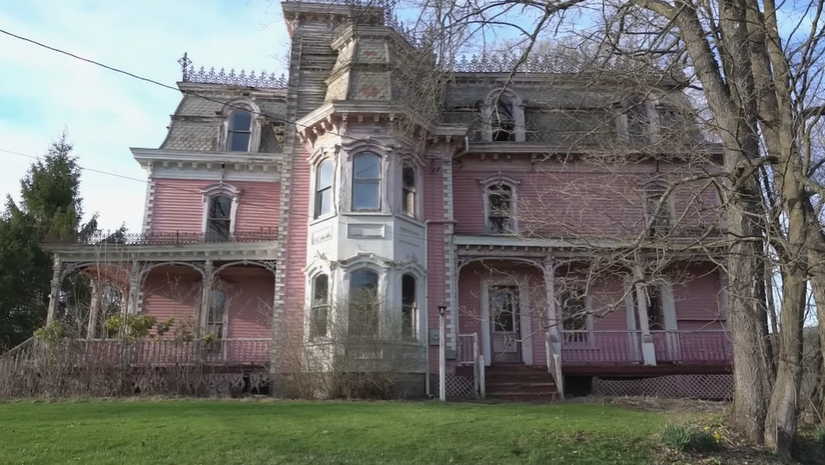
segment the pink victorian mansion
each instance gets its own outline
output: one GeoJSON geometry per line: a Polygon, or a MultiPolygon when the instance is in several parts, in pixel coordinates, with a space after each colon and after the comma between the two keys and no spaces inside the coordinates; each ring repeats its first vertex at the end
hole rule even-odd
{"type": "Polygon", "coordinates": [[[709,242],[722,234],[716,190],[700,181],[678,182],[691,172],[712,170],[721,151],[701,138],[678,82],[671,78],[634,78],[632,88],[616,77],[555,73],[548,60],[525,63],[515,74],[508,59],[474,59],[437,67],[383,8],[346,1],[284,1],[283,14],[292,41],[288,77],[196,71],[185,58],[180,101],[160,148],[131,148],[134,158],[149,173],[142,232],[50,245],[56,257],[49,318],[60,318],[59,283],[72,273],[86,273],[92,284],[91,310],[83,323],[88,348],[118,344],[104,324],[114,314],[149,315],[172,326],[138,342],[130,363],[158,367],[190,363],[213,367],[212,382],[225,382],[241,390],[261,389],[266,377],[275,381],[301,374],[390,373],[398,396],[438,395],[440,366],[445,367],[444,386],[447,396],[484,396],[518,400],[549,400],[580,394],[726,397],[732,388],[724,283],[709,242]],[[442,83],[438,92],[425,88],[430,80],[442,83]]]}

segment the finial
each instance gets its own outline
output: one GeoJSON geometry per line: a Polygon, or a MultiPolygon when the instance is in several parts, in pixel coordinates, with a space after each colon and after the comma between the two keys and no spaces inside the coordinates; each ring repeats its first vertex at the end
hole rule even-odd
{"type": "Polygon", "coordinates": [[[192,63],[192,61],[188,58],[188,54],[185,52],[182,58],[177,61],[181,66],[182,74],[182,81],[187,82],[189,77],[188,74],[189,68],[192,63]]]}

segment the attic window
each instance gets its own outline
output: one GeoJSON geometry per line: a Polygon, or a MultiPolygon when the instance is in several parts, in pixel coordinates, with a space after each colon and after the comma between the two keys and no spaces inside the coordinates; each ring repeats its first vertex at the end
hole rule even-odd
{"type": "Polygon", "coordinates": [[[229,119],[227,147],[227,151],[246,152],[250,151],[250,143],[252,131],[252,115],[248,110],[242,109],[238,109],[233,111],[229,119]]]}
{"type": "Polygon", "coordinates": [[[507,96],[501,95],[497,100],[491,120],[492,128],[492,141],[499,142],[515,141],[515,122],[513,110],[513,103],[507,96]]]}

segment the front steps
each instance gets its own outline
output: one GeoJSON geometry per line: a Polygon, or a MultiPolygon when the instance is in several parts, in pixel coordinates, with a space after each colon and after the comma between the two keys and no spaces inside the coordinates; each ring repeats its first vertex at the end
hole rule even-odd
{"type": "MultiPolygon", "coordinates": [[[[486,399],[503,400],[521,402],[546,402],[558,400],[558,392],[555,382],[545,366],[528,366],[521,363],[497,363],[485,368],[486,392],[486,399]]],[[[473,367],[459,367],[455,370],[457,375],[472,376],[473,367]]]]}

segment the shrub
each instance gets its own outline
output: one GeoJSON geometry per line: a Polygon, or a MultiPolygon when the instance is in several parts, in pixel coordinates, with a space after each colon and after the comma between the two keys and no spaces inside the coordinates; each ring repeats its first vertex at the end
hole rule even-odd
{"type": "Polygon", "coordinates": [[[691,448],[699,452],[709,452],[717,450],[720,448],[721,436],[718,432],[712,431],[707,426],[704,430],[693,433],[690,444],[691,448]]]}
{"type": "Polygon", "coordinates": [[[662,436],[665,443],[669,448],[680,451],[685,451],[691,445],[692,439],[692,433],[689,426],[683,425],[667,424],[664,428],[662,436]]]}
{"type": "Polygon", "coordinates": [[[816,441],[821,447],[825,448],[825,424],[820,424],[815,427],[814,432],[814,437],[816,441]]]}

